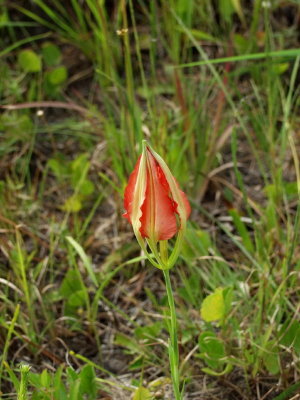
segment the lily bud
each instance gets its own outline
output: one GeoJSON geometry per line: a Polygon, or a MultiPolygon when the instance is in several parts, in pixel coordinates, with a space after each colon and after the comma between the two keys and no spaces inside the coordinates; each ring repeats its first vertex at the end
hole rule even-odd
{"type": "Polygon", "coordinates": [[[130,176],[128,184],[125,190],[124,201],[124,207],[126,211],[124,215],[131,223],[135,234],[140,244],[142,239],[146,238],[150,243],[155,244],[159,241],[164,241],[170,239],[178,232],[185,229],[187,220],[191,211],[190,205],[185,194],[180,189],[176,180],[173,176],[163,159],[144,141],[143,144],[143,151],[136,164],[134,170],[130,176]]]}

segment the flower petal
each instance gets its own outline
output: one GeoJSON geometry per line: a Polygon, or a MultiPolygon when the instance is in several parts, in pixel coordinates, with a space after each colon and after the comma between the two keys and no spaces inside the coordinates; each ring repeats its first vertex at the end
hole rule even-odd
{"type": "Polygon", "coordinates": [[[131,219],[133,207],[136,182],[140,164],[141,156],[138,159],[134,169],[129,178],[129,180],[125,190],[124,197],[124,207],[126,211],[126,212],[122,215],[130,221],[128,222],[132,222],[131,219]]]}
{"type": "Polygon", "coordinates": [[[187,198],[185,194],[181,191],[177,182],[166,163],[149,145],[149,151],[156,162],[160,167],[163,174],[169,186],[171,195],[173,200],[176,205],[175,212],[179,215],[181,227],[184,228],[187,220],[191,212],[191,208],[187,198]]]}
{"type": "Polygon", "coordinates": [[[141,208],[142,214],[141,219],[140,217],[141,225],[140,232],[143,237],[147,237],[156,241],[159,240],[167,240],[174,236],[178,230],[176,218],[175,214],[176,206],[173,200],[169,197],[170,191],[169,185],[163,172],[160,166],[156,161],[150,151],[147,148],[147,179],[145,199],[141,208]]]}
{"type": "MultiPolygon", "coordinates": [[[[177,182],[178,181],[176,181],[179,191],[179,193],[181,197],[185,210],[186,214],[186,218],[188,219],[191,213],[191,207],[186,195],[180,188],[177,182]]],[[[178,213],[177,208],[178,206],[176,202],[175,201],[176,205],[176,213],[178,213]]]]}

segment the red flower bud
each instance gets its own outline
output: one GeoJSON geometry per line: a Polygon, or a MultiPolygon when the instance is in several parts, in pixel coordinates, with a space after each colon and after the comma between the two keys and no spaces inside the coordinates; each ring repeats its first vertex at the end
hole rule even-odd
{"type": "Polygon", "coordinates": [[[148,238],[154,242],[170,239],[181,229],[185,229],[186,223],[191,211],[190,205],[185,195],[180,189],[177,182],[171,173],[168,167],[161,157],[155,152],[144,142],[142,155],[139,158],[131,175],[127,186],[125,190],[124,201],[124,207],[126,211],[124,215],[131,223],[137,238],[148,238]]]}

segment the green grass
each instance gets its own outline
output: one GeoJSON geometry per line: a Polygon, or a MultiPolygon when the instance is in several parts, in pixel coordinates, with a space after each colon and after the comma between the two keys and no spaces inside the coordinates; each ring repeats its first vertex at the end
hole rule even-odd
{"type": "Polygon", "coordinates": [[[297,394],[300,363],[299,278],[300,173],[299,160],[299,41],[296,15],[300,12],[297,2],[274,1],[268,9],[263,1],[248,2],[225,0],[221,2],[173,0],[169,2],[123,0],[105,3],[94,0],[83,2],[71,1],[65,6],[58,0],[35,0],[30,3],[13,0],[0,5],[1,50],[0,115],[0,308],[0,390],[3,399],[147,399],[166,399],[170,380],[168,361],[168,300],[161,274],[141,254],[130,227],[123,218],[123,192],[145,138],[166,161],[190,200],[193,209],[180,259],[170,273],[175,300],[178,328],[180,386],[190,398],[225,399],[288,399],[297,394]],[[211,322],[203,310],[212,299],[219,299],[208,313],[221,306],[221,316],[211,322]]]}

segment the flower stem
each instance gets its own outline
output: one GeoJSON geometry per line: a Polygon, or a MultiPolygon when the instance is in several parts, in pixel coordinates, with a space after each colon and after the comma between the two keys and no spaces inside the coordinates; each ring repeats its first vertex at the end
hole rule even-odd
{"type": "Polygon", "coordinates": [[[179,387],[179,355],[177,333],[177,322],[176,315],[175,306],[172,288],[170,279],[169,270],[163,270],[165,281],[170,312],[170,320],[167,321],[169,332],[170,337],[168,351],[169,349],[169,357],[171,374],[174,392],[176,400],[181,400],[182,398],[179,387]]]}

